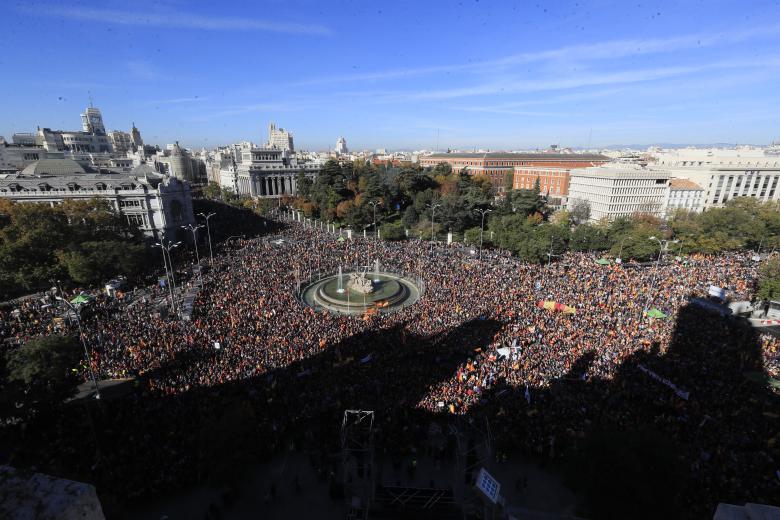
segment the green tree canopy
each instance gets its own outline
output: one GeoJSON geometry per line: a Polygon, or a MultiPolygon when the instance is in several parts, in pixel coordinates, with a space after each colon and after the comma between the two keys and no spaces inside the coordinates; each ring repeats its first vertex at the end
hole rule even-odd
{"type": "Polygon", "coordinates": [[[58,336],[54,335],[34,339],[7,352],[5,362],[10,390],[16,400],[21,401],[30,406],[55,405],[73,394],[78,383],[75,370],[83,358],[82,350],[77,339],[71,336],[58,336]]]}

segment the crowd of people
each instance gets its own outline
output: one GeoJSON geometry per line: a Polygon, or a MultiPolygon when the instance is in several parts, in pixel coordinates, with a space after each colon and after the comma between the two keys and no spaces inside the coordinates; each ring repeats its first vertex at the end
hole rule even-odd
{"type": "MultiPolygon", "coordinates": [[[[513,453],[558,460],[594,427],[651,427],[684,442],[691,475],[682,500],[693,516],[712,511],[719,500],[778,502],[777,394],[744,378],[746,372],[760,372],[779,378],[780,343],[775,336],[749,333],[744,324],[691,304],[691,296],[706,297],[710,286],[722,287],[732,300],[751,300],[758,268],[749,253],[665,258],[660,264],[598,264],[596,255],[572,252],[545,266],[525,264],[501,251],[484,251],[479,259],[465,246],[435,246],[416,240],[389,242],[360,238],[339,241],[336,234],[290,222],[272,236],[232,241],[215,257],[198,294],[190,322],[156,312],[153,297],[128,305],[100,296],[91,304],[98,310],[83,324],[93,370],[102,378],[137,377],[137,391],[121,402],[105,402],[94,414],[91,434],[81,412],[64,417],[56,432],[37,432],[51,467],[94,475],[98,489],[124,489],[128,498],[146,496],[201,479],[214,469],[209,455],[214,438],[247,448],[255,457],[307,440],[323,454],[337,450],[338,418],[345,408],[370,407],[376,411],[381,450],[409,450],[430,422],[459,416],[488,418],[498,458],[513,453]],[[394,312],[347,316],[311,309],[298,299],[297,285],[322,273],[373,265],[376,258],[385,269],[422,280],[425,291],[416,304],[394,312]],[[86,457],[78,436],[94,438],[95,458],[86,457]],[[537,305],[551,300],[575,309],[565,313],[537,305]],[[241,416],[227,440],[217,430],[241,416]],[[646,316],[650,308],[661,310],[668,318],[646,316]]],[[[15,315],[0,309],[3,339],[19,344],[37,335],[68,331],[68,321],[55,320],[56,311],[31,301],[15,315]]]]}

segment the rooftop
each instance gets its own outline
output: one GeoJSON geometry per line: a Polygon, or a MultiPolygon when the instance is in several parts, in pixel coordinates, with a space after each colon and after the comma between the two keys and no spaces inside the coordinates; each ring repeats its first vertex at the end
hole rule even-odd
{"type": "Polygon", "coordinates": [[[446,159],[469,158],[499,159],[522,160],[545,160],[568,161],[608,161],[612,159],[601,154],[583,153],[563,153],[541,152],[516,153],[512,152],[488,152],[486,153],[436,153],[421,159],[446,159]]]}
{"type": "Polygon", "coordinates": [[[22,170],[21,175],[28,177],[72,175],[83,175],[87,171],[77,162],[70,159],[43,159],[30,164],[22,170]]]}
{"type": "Polygon", "coordinates": [[[680,179],[676,178],[670,180],[670,190],[703,190],[698,184],[687,179],[680,179]]]}

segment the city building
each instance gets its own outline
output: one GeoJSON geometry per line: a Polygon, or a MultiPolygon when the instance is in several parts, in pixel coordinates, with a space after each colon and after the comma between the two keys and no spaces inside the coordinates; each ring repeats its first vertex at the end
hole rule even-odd
{"type": "Polygon", "coordinates": [[[130,132],[133,152],[144,147],[144,143],[139,130],[133,122],[132,125],[131,134],[130,132]]]}
{"type": "Polygon", "coordinates": [[[669,183],[669,193],[666,204],[666,215],[669,216],[675,211],[681,209],[692,212],[698,212],[702,211],[702,202],[703,190],[698,184],[686,179],[672,178],[669,183]]]}
{"type": "Polygon", "coordinates": [[[636,164],[609,163],[600,166],[571,170],[567,206],[570,210],[580,201],[586,201],[590,208],[590,221],[597,221],[604,219],[613,220],[618,217],[631,215],[637,213],[646,213],[660,217],[664,216],[669,186],[670,172],[657,169],[652,169],[636,164]]]}
{"type": "Polygon", "coordinates": [[[108,134],[114,153],[118,155],[126,155],[133,147],[132,138],[131,134],[122,131],[114,130],[108,134]]]}
{"type": "Polygon", "coordinates": [[[568,195],[570,175],[570,170],[565,168],[515,166],[513,169],[513,189],[529,189],[533,188],[537,180],[539,180],[540,192],[551,197],[564,199],[568,195]]]}
{"type": "Polygon", "coordinates": [[[75,161],[68,159],[45,159],[30,164],[19,173],[0,175],[0,198],[21,203],[39,203],[55,205],[67,200],[87,200],[96,198],[108,201],[113,209],[127,218],[128,222],[135,224],[150,238],[159,239],[163,236],[174,240],[179,234],[181,226],[196,222],[193,213],[191,191],[189,184],[178,179],[158,173],[148,165],[138,166],[129,173],[96,173],[88,170],[75,161]]]}
{"type": "Polygon", "coordinates": [[[178,142],[175,142],[167,154],[159,155],[154,159],[158,167],[158,171],[177,178],[182,181],[193,182],[194,177],[193,170],[193,159],[187,150],[181,148],[178,142]]]}
{"type": "Polygon", "coordinates": [[[81,114],[83,132],[98,135],[106,135],[105,127],[100,109],[93,107],[90,103],[90,107],[86,109],[85,113],[81,114]]]}
{"type": "Polygon", "coordinates": [[[346,141],[344,137],[339,137],[337,140],[336,145],[334,150],[337,155],[345,155],[349,153],[347,148],[346,141]]]}
{"type": "Polygon", "coordinates": [[[281,150],[290,152],[294,152],[294,146],[292,134],[282,128],[277,129],[275,123],[271,122],[269,125],[269,138],[267,146],[269,148],[281,150]]]}
{"type": "Polygon", "coordinates": [[[285,195],[295,196],[297,192],[297,176],[300,171],[313,180],[319,172],[321,165],[310,163],[299,163],[284,150],[267,148],[257,148],[246,142],[244,147],[237,150],[236,165],[230,165],[221,177],[222,186],[233,184],[238,194],[256,197],[277,197],[285,195]]]}
{"type": "Polygon", "coordinates": [[[703,190],[701,205],[703,210],[713,207],[721,207],[728,201],[737,197],[752,197],[764,202],[780,199],[780,190],[778,186],[780,179],[780,149],[772,146],[767,148],[747,147],[739,147],[732,149],[698,149],[656,150],[652,155],[654,167],[662,168],[671,172],[674,177],[687,179],[699,185],[703,190]]]}
{"type": "Polygon", "coordinates": [[[473,175],[481,175],[489,177],[499,187],[508,173],[514,175],[514,167],[541,167],[567,169],[585,168],[601,165],[611,160],[602,154],[561,153],[551,152],[523,153],[497,152],[486,152],[482,153],[437,153],[419,158],[420,164],[424,167],[433,167],[441,163],[449,163],[454,171],[464,170],[473,175]]]}
{"type": "Polygon", "coordinates": [[[35,143],[34,135],[33,140],[21,139],[12,143],[8,143],[4,138],[0,137],[0,173],[12,173],[22,169],[27,165],[42,159],[50,159],[63,158],[64,152],[50,152],[35,143]]]}

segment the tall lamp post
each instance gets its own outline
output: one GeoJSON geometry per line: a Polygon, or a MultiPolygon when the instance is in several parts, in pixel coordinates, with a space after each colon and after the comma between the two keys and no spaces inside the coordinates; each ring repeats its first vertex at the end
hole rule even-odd
{"type": "Polygon", "coordinates": [[[210,234],[210,226],[209,219],[217,214],[213,212],[211,212],[207,215],[203,213],[198,214],[205,219],[207,228],[209,248],[210,258],[210,263],[213,264],[213,257],[212,244],[210,234]]]}
{"type": "Polygon", "coordinates": [[[442,205],[438,203],[431,203],[427,206],[431,211],[431,254],[433,253],[434,233],[434,224],[435,210],[442,205]]]}
{"type": "Polygon", "coordinates": [[[174,270],[170,253],[171,250],[179,246],[181,242],[172,243],[170,240],[167,246],[161,241],[152,245],[152,247],[159,247],[162,251],[165,271],[168,278],[168,284],[171,301],[171,307],[174,313],[177,307],[176,307],[174,294],[175,288],[175,283],[174,270]],[[170,264],[170,271],[169,273],[168,264],[170,264]],[[166,257],[166,251],[167,253],[167,260],[166,257]]]}
{"type": "Polygon", "coordinates": [[[652,235],[649,240],[658,242],[660,247],[659,254],[656,263],[651,284],[642,313],[642,318],[644,318],[649,306],[652,292],[654,291],[660,260],[664,251],[668,249],[668,244],[675,244],[679,242],[678,240],[662,240],[652,235]]]}
{"type": "Polygon", "coordinates": [[[92,368],[91,361],[84,337],[80,318],[80,314],[77,308],[66,299],[57,295],[58,288],[52,287],[51,293],[55,300],[63,303],[72,311],[76,318],[77,325],[79,332],[79,340],[83,347],[86,361],[96,393],[95,399],[101,399],[100,389],[93,369],[92,368]]]}
{"type": "Polygon", "coordinates": [[[375,200],[374,201],[370,201],[369,204],[373,206],[373,211],[374,217],[373,224],[375,232],[375,237],[378,241],[378,231],[376,221],[376,211],[377,205],[381,205],[381,201],[375,200]]]}
{"type": "Polygon", "coordinates": [[[203,288],[202,276],[197,241],[197,230],[205,226],[202,225],[196,225],[190,224],[186,226],[182,226],[183,229],[187,229],[191,231],[193,236],[193,242],[195,247],[196,257],[198,268],[199,281],[201,289],[203,288]]]}
{"type": "Polygon", "coordinates": [[[480,242],[479,257],[480,261],[483,247],[483,242],[484,222],[486,214],[492,211],[491,209],[476,209],[475,211],[479,214],[481,214],[480,242]]]}

